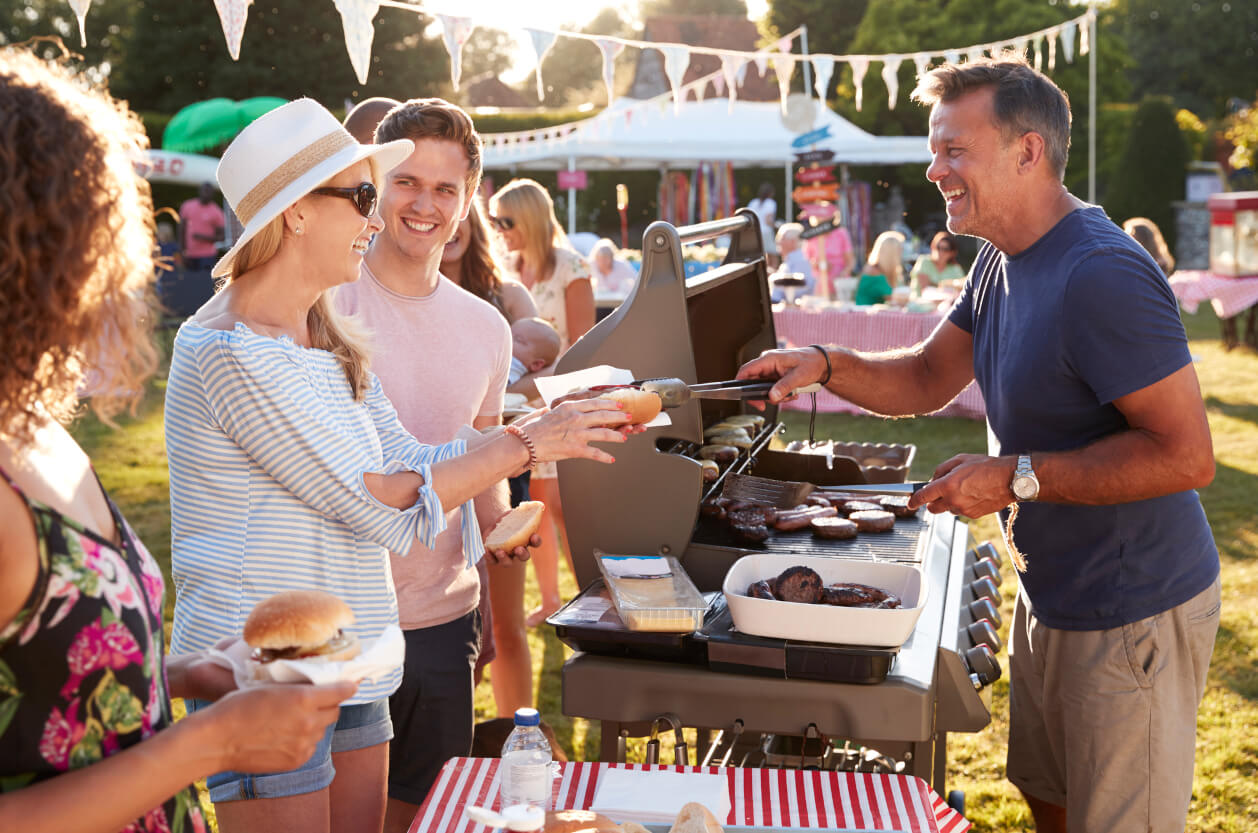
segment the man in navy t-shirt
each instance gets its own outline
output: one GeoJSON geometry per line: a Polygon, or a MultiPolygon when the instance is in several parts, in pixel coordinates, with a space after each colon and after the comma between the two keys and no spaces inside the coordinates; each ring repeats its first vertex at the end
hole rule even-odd
{"type": "Polygon", "coordinates": [[[929,179],[937,185],[946,203],[949,231],[986,240],[950,316],[921,345],[892,353],[864,355],[840,348],[771,351],[742,368],[738,376],[778,378],[771,401],[814,381],[878,414],[903,415],[935,412],[976,379],[986,400],[990,455],[962,454],[943,463],[911,504],[976,517],[999,511],[1015,560],[1024,561],[1010,634],[1011,714],[1007,776],[1025,795],[1039,831],[1183,831],[1192,788],[1196,719],[1219,618],[1219,557],[1197,493],[1215,474],[1210,431],[1177,306],[1163,273],[1145,251],[1096,208],[1071,195],[1063,185],[1071,116],[1065,94],[1018,55],[938,67],[922,77],[912,97],[931,108],[929,179]]]}

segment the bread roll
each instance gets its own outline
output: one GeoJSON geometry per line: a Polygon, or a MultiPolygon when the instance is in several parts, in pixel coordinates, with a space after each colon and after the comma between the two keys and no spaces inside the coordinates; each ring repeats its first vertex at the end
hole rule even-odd
{"type": "Polygon", "coordinates": [[[526,501],[521,503],[501,518],[484,539],[485,549],[492,551],[503,550],[510,551],[527,544],[540,525],[546,505],[540,501],[526,501]]]}
{"type": "Polygon", "coordinates": [[[637,823],[632,821],[621,822],[620,828],[622,833],[651,833],[648,829],[637,823]]]}
{"type": "Polygon", "coordinates": [[[668,833],[724,833],[723,828],[713,814],[703,805],[697,802],[690,802],[683,806],[668,833]]]}
{"type": "Polygon", "coordinates": [[[698,451],[698,456],[702,459],[710,459],[722,465],[727,465],[735,461],[739,455],[739,449],[729,445],[717,444],[703,445],[698,451]]]}
{"type": "Polygon", "coordinates": [[[625,412],[631,417],[631,424],[643,424],[651,422],[660,412],[662,408],[662,400],[657,393],[630,387],[631,388],[620,388],[601,394],[598,398],[610,399],[621,403],[625,412]]]}
{"type": "Polygon", "coordinates": [[[546,812],[546,820],[542,833],[622,833],[622,828],[607,817],[595,812],[586,810],[561,810],[546,812]]]}

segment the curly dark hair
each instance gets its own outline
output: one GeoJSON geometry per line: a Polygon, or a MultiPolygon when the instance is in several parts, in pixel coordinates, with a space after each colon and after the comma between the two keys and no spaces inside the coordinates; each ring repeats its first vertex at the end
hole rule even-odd
{"type": "Polygon", "coordinates": [[[64,423],[73,418],[84,384],[93,389],[92,407],[104,420],[143,397],[143,380],[155,370],[157,355],[151,339],[154,236],[150,187],[136,174],[132,163],[149,144],[138,117],[63,64],[43,61],[23,48],[0,49],[0,330],[5,361],[0,362],[0,434],[24,446],[48,415],[64,423]]]}

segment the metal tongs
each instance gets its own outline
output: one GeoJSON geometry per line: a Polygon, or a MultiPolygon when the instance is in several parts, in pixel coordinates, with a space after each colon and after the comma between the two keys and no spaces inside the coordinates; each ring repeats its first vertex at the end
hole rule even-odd
{"type": "MultiPolygon", "coordinates": [[[[771,380],[756,379],[732,380],[689,385],[679,378],[658,378],[639,381],[632,383],[645,391],[655,392],[661,399],[664,408],[675,408],[684,405],[692,399],[743,400],[766,399],[776,382],[771,380]]],[[[794,390],[792,396],[804,393],[812,393],[822,389],[818,383],[794,390]]]]}

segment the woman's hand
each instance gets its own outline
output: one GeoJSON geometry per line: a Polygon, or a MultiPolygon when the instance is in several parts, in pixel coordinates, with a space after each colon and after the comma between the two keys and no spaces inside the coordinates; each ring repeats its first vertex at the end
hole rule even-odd
{"type": "Polygon", "coordinates": [[[531,537],[527,545],[518,547],[513,550],[486,550],[486,556],[491,566],[507,566],[528,561],[531,556],[530,549],[538,547],[543,543],[541,536],[535,533],[531,537]]]}
{"type": "Polygon", "coordinates": [[[595,442],[624,443],[627,434],[637,432],[628,431],[630,418],[614,400],[594,398],[561,403],[552,410],[537,411],[518,420],[516,424],[525,430],[534,445],[538,463],[573,458],[583,458],[605,463],[614,463],[614,457],[604,451],[588,444],[595,442]]]}
{"type": "MultiPolygon", "coordinates": [[[[210,660],[204,652],[192,654],[171,655],[167,659],[167,676],[169,692],[172,697],[191,698],[215,701],[237,688],[232,671],[210,660]]],[[[239,638],[229,636],[215,645],[216,650],[225,651],[239,638]]]]}

